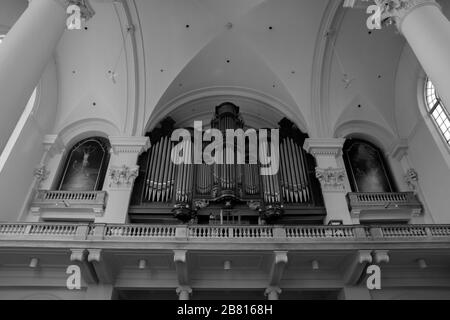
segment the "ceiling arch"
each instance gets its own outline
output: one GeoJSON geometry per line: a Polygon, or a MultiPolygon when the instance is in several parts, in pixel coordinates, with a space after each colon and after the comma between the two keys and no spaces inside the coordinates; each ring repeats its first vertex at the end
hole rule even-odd
{"type": "MultiPolygon", "coordinates": [[[[201,116],[198,112],[201,108],[196,108],[196,104],[202,104],[207,97],[212,104],[212,98],[216,95],[215,103],[219,104],[224,101],[220,101],[216,98],[235,101],[241,101],[241,112],[251,114],[262,119],[280,119],[287,116],[306,132],[307,128],[305,119],[296,103],[282,82],[263,59],[253,49],[246,45],[238,33],[231,32],[223,34],[211,42],[191,60],[170,85],[154,109],[149,122],[150,127],[179,106],[188,106],[191,112],[190,117],[195,115],[191,111],[196,109],[195,116],[201,116]],[[254,100],[254,105],[248,104],[250,100],[254,100]],[[278,108],[278,113],[269,110],[278,108]],[[265,107],[271,104],[272,108],[265,107]]],[[[213,113],[214,103],[209,108],[209,113],[213,113]]],[[[274,122],[265,120],[266,124],[274,122]]]]}

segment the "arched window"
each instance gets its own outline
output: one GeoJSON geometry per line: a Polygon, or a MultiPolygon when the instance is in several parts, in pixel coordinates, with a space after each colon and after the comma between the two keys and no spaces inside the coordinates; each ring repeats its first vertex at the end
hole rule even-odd
{"type": "Polygon", "coordinates": [[[427,79],[425,89],[425,95],[426,101],[427,111],[431,116],[441,135],[444,139],[448,146],[450,143],[450,116],[448,111],[442,102],[433,84],[430,79],[427,79]]]}
{"type": "Polygon", "coordinates": [[[109,161],[109,152],[110,146],[107,139],[99,137],[84,139],[78,143],[72,148],[68,154],[58,189],[65,191],[97,191],[102,189],[109,161]]]}
{"type": "Polygon", "coordinates": [[[344,160],[351,186],[353,192],[395,192],[395,188],[392,179],[381,150],[374,145],[366,141],[358,139],[348,139],[344,146],[344,160]]]}

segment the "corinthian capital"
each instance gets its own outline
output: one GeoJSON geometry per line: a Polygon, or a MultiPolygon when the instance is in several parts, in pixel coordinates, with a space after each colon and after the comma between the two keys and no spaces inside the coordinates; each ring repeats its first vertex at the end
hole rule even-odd
{"type": "Polygon", "coordinates": [[[381,22],[383,25],[396,24],[396,25],[400,31],[400,26],[406,16],[418,7],[426,5],[434,5],[440,7],[438,3],[434,0],[344,0],[344,7],[360,7],[357,2],[364,3],[368,3],[375,4],[379,9],[378,13],[381,18],[381,22]]]}
{"type": "Polygon", "coordinates": [[[395,23],[399,29],[402,22],[405,17],[411,12],[415,9],[421,6],[426,5],[434,5],[439,6],[435,0],[373,0],[376,4],[381,10],[381,16],[382,22],[388,23],[395,23]]]}
{"type": "Polygon", "coordinates": [[[345,169],[341,168],[327,168],[329,169],[316,168],[316,178],[320,181],[322,188],[323,192],[345,192],[345,169]]]}
{"type": "Polygon", "coordinates": [[[80,7],[81,17],[86,20],[88,20],[94,16],[95,12],[89,2],[89,0],[63,0],[67,6],[74,5],[80,7]]]}

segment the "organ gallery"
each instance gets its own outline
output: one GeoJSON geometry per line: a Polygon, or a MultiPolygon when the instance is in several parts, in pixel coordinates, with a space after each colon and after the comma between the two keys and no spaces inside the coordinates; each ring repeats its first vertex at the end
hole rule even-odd
{"type": "MultiPolygon", "coordinates": [[[[301,148],[307,135],[301,132],[290,120],[283,118],[279,123],[279,168],[268,175],[261,175],[261,169],[268,166],[251,158],[252,142],[250,138],[245,138],[245,151],[237,144],[232,146],[235,152],[227,152],[227,130],[249,129],[240,114],[239,107],[231,103],[225,102],[215,108],[209,127],[222,131],[224,161],[211,164],[195,162],[194,141],[183,139],[179,144],[171,139],[174,130],[178,129],[174,120],[166,118],[153,130],[148,135],[151,141],[151,148],[139,158],[140,173],[135,183],[130,211],[130,218],[135,221],[167,222],[176,219],[186,222],[205,224],[229,224],[304,223],[321,221],[325,213],[319,183],[315,176],[315,159],[301,148]],[[171,153],[177,145],[183,149],[182,157],[186,157],[182,164],[174,164],[171,158],[171,153]],[[238,161],[239,156],[244,157],[246,162],[238,161]]],[[[270,144],[270,133],[266,140],[261,135],[257,137],[259,152],[268,155],[273,153],[275,144],[270,144]]],[[[194,128],[183,128],[191,132],[190,137],[195,137],[194,128]]],[[[209,144],[203,140],[203,153],[209,144]]]]}

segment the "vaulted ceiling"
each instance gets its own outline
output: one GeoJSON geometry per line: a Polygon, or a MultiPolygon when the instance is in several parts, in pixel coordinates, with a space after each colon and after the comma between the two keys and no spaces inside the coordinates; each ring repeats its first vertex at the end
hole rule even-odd
{"type": "MultiPolygon", "coordinates": [[[[139,134],[151,128],[167,115],[171,115],[183,126],[194,120],[209,120],[215,105],[228,100],[238,104],[251,125],[271,126],[287,115],[303,130],[313,135],[319,134],[316,128],[322,121],[323,135],[333,135],[336,128],[349,121],[369,119],[396,136],[395,97],[396,74],[405,41],[393,28],[370,32],[365,28],[367,16],[364,10],[349,10],[335,5],[333,0],[128,0],[126,9],[118,2],[91,0],[96,14],[81,31],[66,31],[56,51],[58,98],[58,117],[53,131],[57,132],[75,123],[90,119],[104,119],[125,134],[139,134]],[[334,44],[326,47],[331,57],[329,69],[317,68],[317,61],[322,62],[318,49],[322,43],[334,44]],[[313,95],[318,83],[323,84],[320,101],[313,95]],[[135,25],[135,32],[126,32],[129,24],[135,25]],[[331,17],[327,16],[333,7],[338,9],[331,17]]],[[[9,26],[25,4],[26,0],[4,0],[0,6],[0,25],[9,26]],[[3,14],[9,10],[13,14],[3,14]]]]}

